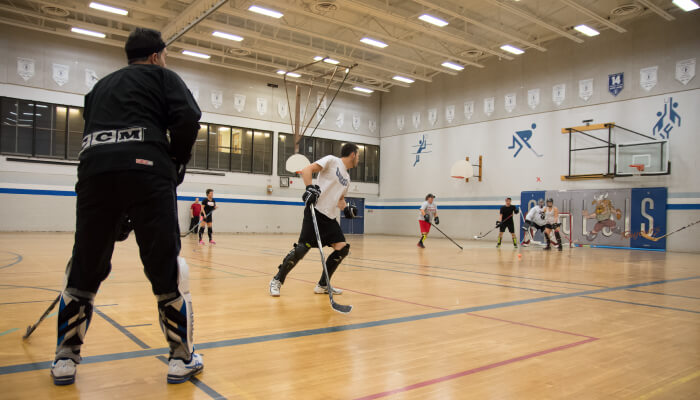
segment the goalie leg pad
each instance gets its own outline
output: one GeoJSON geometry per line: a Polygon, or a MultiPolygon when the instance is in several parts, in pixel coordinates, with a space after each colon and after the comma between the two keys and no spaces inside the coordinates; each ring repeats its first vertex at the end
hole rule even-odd
{"type": "Polygon", "coordinates": [[[70,288],[66,288],[61,294],[59,304],[57,337],[56,360],[61,359],[71,359],[78,364],[81,360],[80,351],[82,345],[92,317],[93,312],[94,294],[85,292],[70,288]]]}
{"type": "Polygon", "coordinates": [[[178,292],[162,295],[157,295],[160,325],[170,348],[170,359],[176,359],[189,360],[194,349],[193,342],[193,311],[189,286],[189,268],[184,258],[178,256],[178,292]]]}
{"type": "MultiPolygon", "coordinates": [[[[349,253],[350,245],[346,244],[341,250],[337,250],[330,254],[326,262],[326,266],[328,271],[329,279],[334,273],[340,264],[343,260],[349,253]]],[[[318,283],[319,286],[327,286],[325,275],[322,273],[321,277],[318,283]]]]}
{"type": "Polygon", "coordinates": [[[293,249],[287,254],[278,268],[278,272],[274,278],[278,280],[283,284],[287,275],[296,265],[299,261],[303,259],[307,252],[309,251],[310,247],[304,244],[299,244],[295,243],[293,249]]]}

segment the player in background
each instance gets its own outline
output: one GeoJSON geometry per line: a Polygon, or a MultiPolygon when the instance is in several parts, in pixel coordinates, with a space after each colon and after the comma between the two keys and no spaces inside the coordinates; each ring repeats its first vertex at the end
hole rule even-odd
{"type": "Polygon", "coordinates": [[[554,230],[554,234],[557,241],[558,248],[559,252],[563,250],[562,245],[562,241],[559,230],[559,212],[558,208],[553,205],[553,199],[549,198],[546,202],[546,206],[544,210],[545,218],[545,230],[544,234],[547,239],[547,243],[544,249],[548,251],[551,250],[551,246],[549,238],[552,230],[554,230]]]}
{"type": "Polygon", "coordinates": [[[199,201],[199,198],[195,198],[195,202],[191,204],[191,220],[189,228],[189,231],[191,231],[199,224],[201,213],[202,207],[199,201]]]}
{"type": "MultiPolygon", "coordinates": [[[[347,205],[345,198],[350,182],[349,169],[356,167],[359,161],[357,144],[347,143],[341,148],[341,158],[331,155],[326,156],[304,168],[301,173],[302,178],[307,188],[301,199],[306,203],[300,236],[297,242],[278,267],[278,272],[269,283],[269,292],[271,296],[276,297],[280,296],[281,285],[284,284],[287,275],[312,247],[329,246],[334,250],[328,257],[326,263],[329,279],[337,269],[341,262],[349,253],[350,246],[346,240],[337,219],[337,209],[343,210],[346,218],[353,218],[358,214],[355,206],[347,205]],[[311,203],[315,205],[316,217],[320,236],[322,244],[317,243],[310,207],[311,203]],[[313,173],[318,173],[317,185],[312,184],[313,173]]],[[[319,294],[327,294],[329,289],[323,272],[313,292],[319,294]]],[[[333,288],[333,294],[338,295],[342,293],[341,289],[333,288]]]]}
{"type": "Polygon", "coordinates": [[[505,205],[500,208],[499,217],[496,223],[496,226],[499,227],[499,233],[497,245],[497,249],[501,246],[502,238],[505,229],[508,229],[511,234],[514,247],[517,248],[517,241],[515,233],[514,224],[514,214],[518,214],[519,212],[518,208],[512,205],[511,206],[512,199],[509,197],[505,199],[505,205]]]}
{"type": "Polygon", "coordinates": [[[209,242],[212,246],[217,243],[213,240],[213,230],[212,226],[213,216],[213,210],[217,209],[216,201],[213,198],[214,193],[213,189],[206,189],[206,198],[202,202],[203,209],[201,211],[203,220],[200,226],[199,233],[199,244],[204,246],[203,236],[206,223],[209,242]]]}
{"type": "Polygon", "coordinates": [[[435,225],[439,224],[439,218],[437,214],[437,204],[434,202],[435,196],[430,193],[426,195],[425,200],[420,207],[419,228],[420,226],[421,237],[417,245],[417,246],[425,249],[424,242],[428,235],[431,227],[431,220],[435,225]]]}
{"type": "MultiPolygon", "coordinates": [[[[523,228],[526,230],[531,239],[533,236],[530,230],[531,228],[545,232],[545,228],[544,209],[545,203],[543,199],[539,199],[538,204],[532,207],[528,212],[525,218],[525,223],[523,228]]],[[[524,246],[529,245],[530,239],[528,239],[522,242],[524,246]]],[[[545,233],[545,239],[549,244],[549,236],[545,233]]]]}
{"type": "MultiPolygon", "coordinates": [[[[118,226],[126,213],[133,226],[141,260],[157,301],[160,325],[169,346],[168,383],[183,383],[203,369],[201,356],[193,351],[193,316],[187,263],[179,255],[181,247],[177,211],[176,186],[182,182],[199,127],[200,109],[184,82],[176,73],[166,68],[166,46],[159,32],[150,29],[136,28],[126,40],[125,49],[129,65],[102,78],[85,97],[84,130],[78,168],[75,241],[60,300],[57,321],[57,348],[50,372],[56,385],[68,385],[74,383],[81,350],[93,313],[95,297],[102,281],[109,275],[118,226]]],[[[125,362],[123,369],[132,369],[139,363],[125,362]]],[[[122,380],[124,376],[114,375],[113,380],[122,380]]]]}

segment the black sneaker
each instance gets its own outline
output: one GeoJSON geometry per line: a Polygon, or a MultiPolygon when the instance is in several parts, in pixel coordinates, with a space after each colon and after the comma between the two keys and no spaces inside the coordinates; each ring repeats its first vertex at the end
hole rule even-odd
{"type": "Polygon", "coordinates": [[[558,246],[558,251],[563,251],[563,247],[562,246],[558,246]]]}
{"type": "Polygon", "coordinates": [[[424,244],[423,244],[422,240],[418,242],[417,245],[417,246],[421,248],[425,248],[424,244]]]}
{"type": "Polygon", "coordinates": [[[549,246],[546,247],[542,250],[546,251],[550,251],[551,249],[551,247],[549,246]]]}

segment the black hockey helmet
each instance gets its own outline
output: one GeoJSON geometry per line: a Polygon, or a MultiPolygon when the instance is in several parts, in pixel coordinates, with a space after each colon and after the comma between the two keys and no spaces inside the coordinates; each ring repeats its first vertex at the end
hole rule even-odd
{"type": "Polygon", "coordinates": [[[425,198],[426,202],[429,198],[435,198],[436,196],[434,194],[430,193],[428,193],[425,198]]]}
{"type": "Polygon", "coordinates": [[[547,205],[548,204],[552,203],[553,205],[553,198],[548,198],[546,201],[547,205]]]}

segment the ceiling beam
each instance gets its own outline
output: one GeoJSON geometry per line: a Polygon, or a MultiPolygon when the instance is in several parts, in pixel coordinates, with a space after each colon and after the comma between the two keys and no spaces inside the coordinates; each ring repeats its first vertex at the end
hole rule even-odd
{"type": "Polygon", "coordinates": [[[581,5],[572,0],[559,0],[559,1],[576,10],[592,18],[599,23],[612,29],[620,33],[624,33],[628,31],[624,28],[612,22],[607,19],[602,17],[596,13],[581,5]]]}
{"type": "Polygon", "coordinates": [[[542,52],[547,51],[547,49],[537,44],[503,31],[502,29],[492,27],[489,25],[480,21],[473,19],[451,10],[437,5],[427,0],[413,0],[413,1],[426,7],[461,20],[465,22],[506,38],[514,42],[517,42],[542,52]]]}
{"type": "Polygon", "coordinates": [[[166,25],[160,32],[165,39],[166,46],[176,40],[187,32],[204,19],[223,5],[229,0],[194,0],[186,9],[181,12],[166,25]]]}
{"type": "Polygon", "coordinates": [[[563,30],[548,23],[529,13],[524,11],[498,0],[484,0],[489,3],[497,6],[511,13],[543,27],[551,31],[556,33],[561,36],[569,39],[577,43],[583,43],[583,40],[563,30]]]}
{"type": "Polygon", "coordinates": [[[668,21],[672,21],[676,19],[675,17],[659,7],[655,4],[648,0],[636,0],[636,1],[649,9],[666,20],[668,21]]]}

